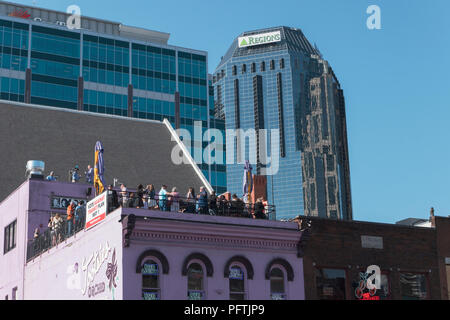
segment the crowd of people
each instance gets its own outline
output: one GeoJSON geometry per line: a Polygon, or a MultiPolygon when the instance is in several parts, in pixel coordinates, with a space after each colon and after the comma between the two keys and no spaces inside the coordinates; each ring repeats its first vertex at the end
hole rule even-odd
{"type": "MultiPolygon", "coordinates": [[[[86,216],[86,205],[84,201],[76,202],[72,200],[66,210],[66,215],[64,216],[59,213],[51,214],[47,226],[48,227],[47,231],[50,236],[51,247],[59,243],[65,239],[71,236],[78,231],[82,230],[84,228],[86,216]]],[[[34,234],[34,239],[41,237],[40,229],[36,227],[34,234]]]]}
{"type": "Polygon", "coordinates": [[[218,195],[213,191],[209,195],[205,187],[201,186],[197,195],[193,187],[189,188],[184,198],[174,186],[169,192],[167,185],[162,185],[158,192],[152,184],[145,187],[140,184],[135,191],[128,191],[126,185],[122,184],[119,191],[114,190],[113,186],[109,185],[107,191],[109,212],[119,207],[130,208],[138,208],[165,211],[184,213],[245,217],[259,219],[268,219],[269,207],[264,198],[258,198],[255,203],[249,203],[247,197],[241,199],[234,193],[229,201],[224,194],[218,195]]]}

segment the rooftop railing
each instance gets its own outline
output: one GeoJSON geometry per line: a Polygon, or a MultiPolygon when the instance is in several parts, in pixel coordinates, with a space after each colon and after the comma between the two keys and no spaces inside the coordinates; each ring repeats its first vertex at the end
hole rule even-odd
{"type": "MultiPolygon", "coordinates": [[[[155,210],[183,214],[197,214],[217,216],[272,220],[276,220],[276,215],[275,206],[261,203],[246,203],[239,199],[229,201],[225,199],[217,200],[181,197],[168,194],[162,197],[156,194],[152,197],[147,195],[137,196],[135,192],[130,192],[117,192],[117,198],[108,195],[108,213],[120,208],[132,208],[144,210],[155,210]]],[[[59,220],[49,224],[48,229],[37,235],[27,244],[27,261],[31,260],[68,239],[84,229],[86,213],[85,208],[80,212],[79,210],[72,220],[67,220],[67,215],[59,213],[59,220]]],[[[57,213],[49,212],[54,220],[57,213]]]]}
{"type": "Polygon", "coordinates": [[[136,192],[117,192],[117,203],[113,204],[111,199],[108,207],[116,208],[120,206],[126,208],[134,208],[172,212],[221,216],[276,220],[276,213],[275,206],[261,203],[251,203],[245,202],[240,199],[230,200],[216,198],[215,201],[210,198],[204,199],[175,196],[168,194],[162,198],[157,193],[153,196],[147,195],[136,196],[136,192]]]}
{"type": "MultiPolygon", "coordinates": [[[[85,216],[84,212],[81,216],[75,217],[70,221],[67,220],[67,215],[59,214],[60,218],[58,222],[53,223],[48,229],[36,236],[29,242],[27,246],[27,261],[31,260],[68,239],[84,229],[85,223],[85,216]]],[[[56,215],[53,215],[54,220],[56,215]]]]}

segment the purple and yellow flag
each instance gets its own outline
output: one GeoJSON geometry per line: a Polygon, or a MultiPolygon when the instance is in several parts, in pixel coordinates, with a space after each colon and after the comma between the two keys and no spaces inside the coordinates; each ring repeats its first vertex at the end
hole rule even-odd
{"type": "Polygon", "coordinates": [[[104,175],[103,148],[103,147],[100,141],[97,141],[95,147],[95,158],[94,175],[94,179],[95,195],[97,196],[104,192],[105,188],[105,184],[103,175],[104,175]]]}

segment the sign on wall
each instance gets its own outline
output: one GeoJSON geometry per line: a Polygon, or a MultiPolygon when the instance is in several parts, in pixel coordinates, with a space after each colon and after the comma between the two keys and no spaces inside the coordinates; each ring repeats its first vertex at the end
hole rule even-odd
{"type": "Polygon", "coordinates": [[[277,42],[281,41],[281,35],[280,31],[276,31],[276,32],[265,33],[240,37],[238,39],[239,48],[253,46],[260,45],[277,42]]]}
{"type": "Polygon", "coordinates": [[[157,275],[159,274],[158,269],[158,265],[156,264],[144,264],[142,268],[142,274],[145,275],[157,275]]]}
{"type": "Polygon", "coordinates": [[[99,248],[93,251],[90,255],[86,256],[80,261],[68,266],[67,271],[68,277],[66,282],[68,290],[81,290],[82,296],[89,298],[108,297],[114,300],[115,298],[115,291],[118,286],[119,278],[118,261],[116,255],[116,249],[110,246],[108,242],[104,244],[100,244],[99,248]]]}
{"type": "Polygon", "coordinates": [[[366,248],[383,249],[383,239],[382,237],[372,236],[362,235],[361,238],[361,242],[362,248],[366,248]]]}
{"type": "Polygon", "coordinates": [[[144,290],[143,295],[144,300],[159,300],[159,293],[155,291],[145,291],[144,290]]]}
{"type": "Polygon", "coordinates": [[[231,268],[230,271],[229,275],[229,279],[243,280],[244,279],[244,275],[241,269],[239,268],[231,268]]]}
{"type": "Polygon", "coordinates": [[[54,209],[68,209],[66,208],[70,205],[71,201],[73,201],[77,204],[81,201],[86,201],[86,199],[80,198],[76,198],[60,196],[53,196],[51,199],[51,208],[54,209]]]}
{"type": "Polygon", "coordinates": [[[96,225],[102,221],[106,218],[107,208],[107,193],[105,192],[100,195],[94,198],[94,199],[87,203],[86,218],[86,223],[85,228],[86,230],[96,225]]]}

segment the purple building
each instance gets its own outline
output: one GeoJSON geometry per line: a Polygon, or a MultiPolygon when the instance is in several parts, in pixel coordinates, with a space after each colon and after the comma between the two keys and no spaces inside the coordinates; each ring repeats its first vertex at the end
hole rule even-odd
{"type": "Polygon", "coordinates": [[[59,238],[58,234],[46,231],[50,217],[58,212],[66,220],[66,208],[70,201],[92,200],[88,185],[45,181],[41,179],[29,178],[0,204],[0,229],[3,233],[0,239],[3,249],[0,259],[0,297],[7,299],[81,299],[112,300],[168,299],[173,300],[200,299],[216,300],[243,299],[255,300],[277,299],[302,300],[304,296],[303,262],[300,242],[302,235],[297,222],[269,221],[226,216],[203,215],[121,207],[108,213],[105,219],[89,229],[77,228],[73,234],[59,238]],[[35,229],[39,229],[41,242],[34,240],[35,229]]]}

